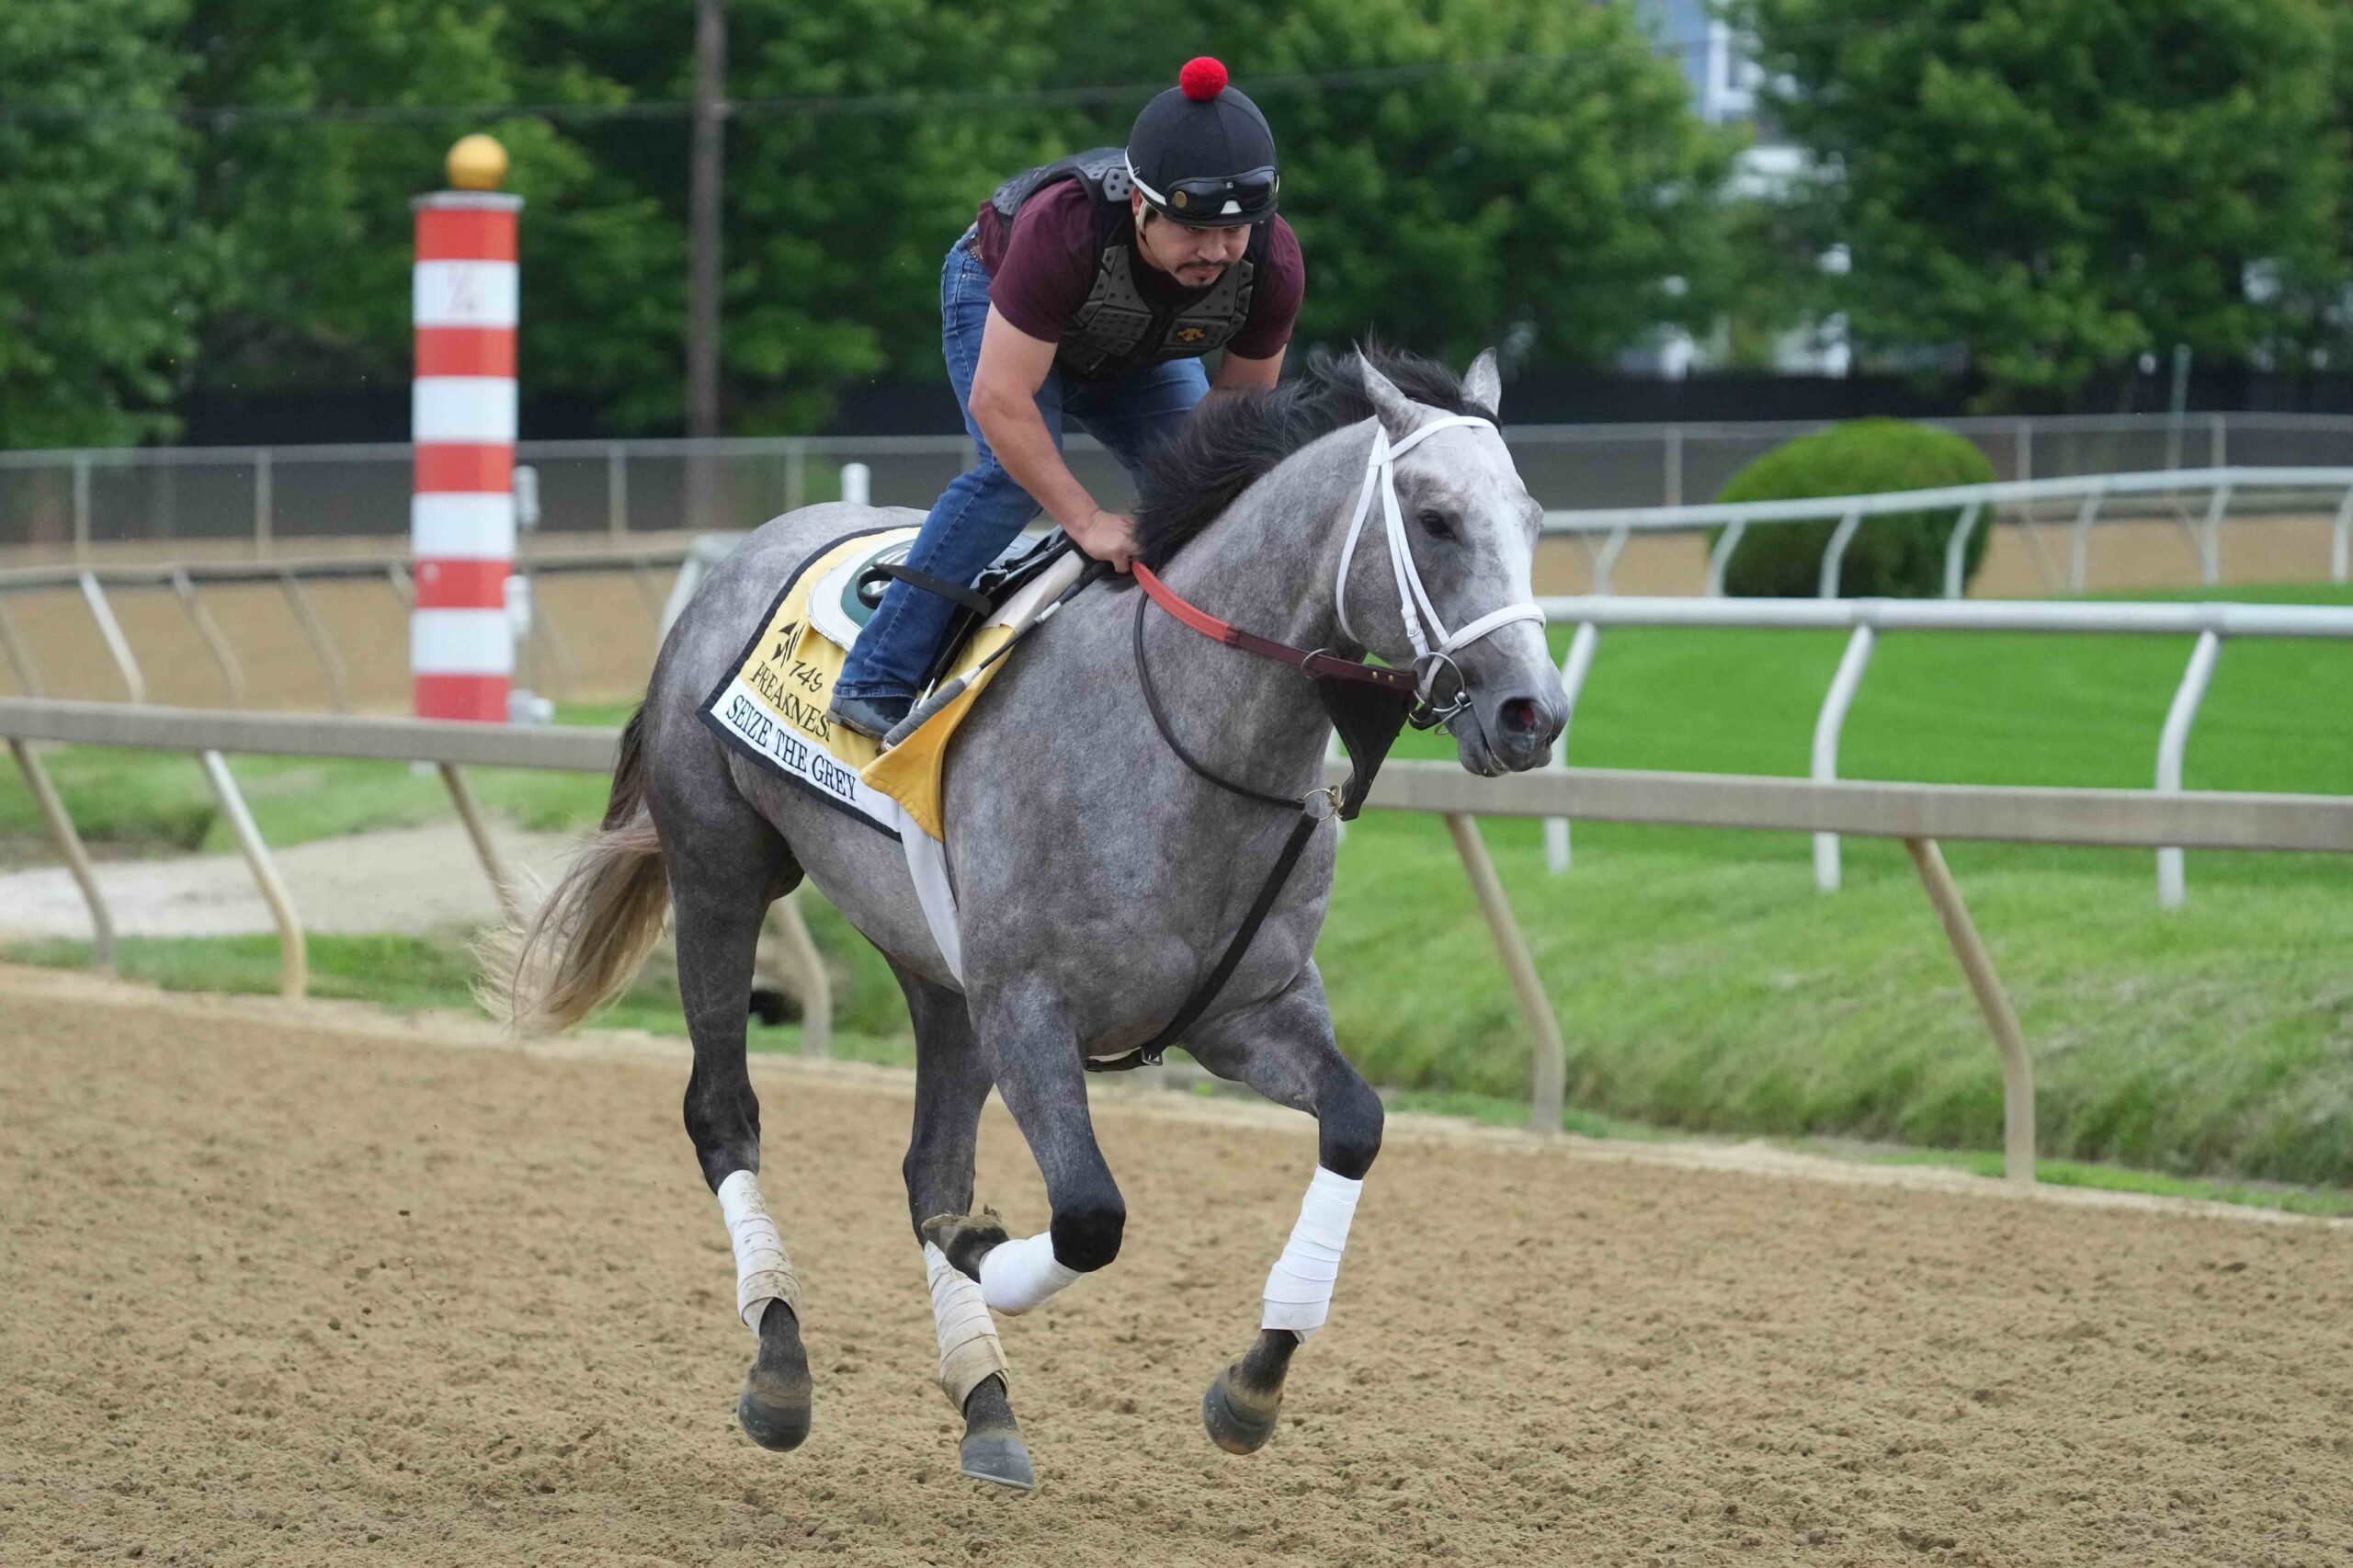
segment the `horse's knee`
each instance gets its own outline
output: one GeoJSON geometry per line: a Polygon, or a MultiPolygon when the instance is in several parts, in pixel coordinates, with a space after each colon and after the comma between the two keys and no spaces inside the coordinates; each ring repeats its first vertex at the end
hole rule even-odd
{"type": "Polygon", "coordinates": [[[1123,1233],[1125,1213],[1123,1201],[1114,1193],[1104,1199],[1090,1199],[1054,1211],[1051,1225],[1053,1257],[1062,1266],[1086,1274],[1108,1266],[1118,1256],[1123,1233]]]}
{"type": "Polygon", "coordinates": [[[1379,1096],[1361,1077],[1351,1072],[1323,1096],[1316,1107],[1319,1124],[1319,1163],[1336,1175],[1354,1180],[1362,1180],[1381,1149],[1386,1114],[1379,1096]]]}

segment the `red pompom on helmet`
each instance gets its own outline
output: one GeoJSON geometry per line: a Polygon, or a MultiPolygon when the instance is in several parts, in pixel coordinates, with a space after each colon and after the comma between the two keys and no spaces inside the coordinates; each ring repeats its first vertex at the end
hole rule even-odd
{"type": "Polygon", "coordinates": [[[1189,60],[1180,70],[1179,85],[1185,97],[1195,101],[1206,101],[1215,97],[1227,87],[1229,77],[1226,67],[1215,58],[1204,56],[1189,60]]]}
{"type": "Polygon", "coordinates": [[[1248,226],[1266,222],[1276,214],[1279,185],[1276,147],[1265,117],[1240,88],[1230,85],[1225,65],[1207,56],[1191,59],[1180,69],[1178,85],[1156,94],[1137,116],[1126,147],[1128,172],[1146,204],[1162,215],[1194,228],[1248,226]]]}

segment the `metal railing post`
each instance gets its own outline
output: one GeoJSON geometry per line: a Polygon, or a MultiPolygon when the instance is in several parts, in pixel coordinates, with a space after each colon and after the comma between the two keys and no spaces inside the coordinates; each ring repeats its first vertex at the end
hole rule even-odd
{"type": "Polygon", "coordinates": [[[82,894],[93,926],[92,956],[96,968],[111,971],[116,964],[116,941],[114,925],[85,848],[57,790],[29,743],[11,735],[8,745],[82,894]]]}
{"type": "MultiPolygon", "coordinates": [[[[2156,790],[2167,793],[2181,792],[2187,743],[2221,652],[2222,639],[2215,631],[2201,631],[2171,704],[2161,733],[2156,769],[2156,790]]],[[[2186,901],[2186,875],[2184,853],[2180,847],[2160,847],[2157,852],[2158,894],[2161,907],[2177,908],[2186,901]]]]}
{"type": "Polygon", "coordinates": [[[1907,837],[1904,841],[1999,1049],[2004,1078],[2005,1119],[2005,1179],[2020,1184],[2035,1183],[2036,1136],[2032,1063],[2013,1008],[1935,840],[1907,837]]]}
{"type": "MultiPolygon", "coordinates": [[[[1578,623],[1561,670],[1564,701],[1563,728],[1548,766],[1557,770],[1565,770],[1568,738],[1574,715],[1597,649],[1599,628],[1590,621],[1578,623]]],[[[1572,862],[1571,828],[1568,818],[1551,818],[1545,822],[1544,834],[1548,868],[1554,876],[1566,872],[1572,862]]]]}
{"type": "Polygon", "coordinates": [[[254,535],[256,558],[266,556],[271,551],[274,540],[274,483],[272,456],[269,448],[256,449],[256,473],[254,516],[254,535]]]}
{"type": "MultiPolygon", "coordinates": [[[[1839,740],[1845,720],[1855,698],[1875,646],[1874,628],[1867,620],[1855,627],[1819,713],[1813,741],[1811,778],[1821,782],[1836,779],[1839,740]]],[[[1837,891],[1841,881],[1840,840],[1836,833],[1816,833],[1813,837],[1814,875],[1819,892],[1837,891]]]]}
{"type": "Polygon", "coordinates": [[[93,535],[91,490],[92,460],[88,452],[77,452],[72,461],[72,519],[74,550],[76,561],[85,561],[89,556],[93,535]]]}
{"type": "Polygon", "coordinates": [[[612,442],[607,449],[607,529],[609,539],[620,540],[628,532],[628,498],[625,449],[618,442],[612,442]]]}
{"type": "Polygon", "coordinates": [[[278,574],[282,589],[321,666],[326,679],[331,710],[339,714],[350,712],[350,697],[347,670],[333,642],[332,634],[316,614],[306,593],[291,568],[278,574]]]}
{"type": "Polygon", "coordinates": [[[1543,989],[1524,937],[1513,915],[1473,817],[1448,812],[1446,822],[1534,1037],[1531,1074],[1531,1129],[1541,1136],[1559,1133],[1564,1100],[1565,1052],[1557,1020],[1543,989]]]}
{"type": "Polygon", "coordinates": [[[1709,556],[1705,596],[1711,598],[1724,597],[1724,581],[1729,563],[1747,527],[1745,521],[1735,521],[1724,526],[1709,556]]]}
{"type": "Polygon", "coordinates": [[[1952,600],[1962,599],[1966,591],[1966,562],[1968,544],[1986,508],[1983,501],[1972,501],[1962,508],[1948,539],[1944,564],[1944,597],[1952,600]]]}
{"type": "Polygon", "coordinates": [[[1846,512],[1834,531],[1822,561],[1817,597],[1823,599],[1839,598],[1839,578],[1844,557],[1863,519],[1863,514],[1859,507],[1846,512]]]}
{"type": "Polygon", "coordinates": [[[130,702],[142,705],[147,700],[143,676],[96,574],[86,570],[77,575],[82,593],[127,688],[130,702]]]}
{"type": "Polygon", "coordinates": [[[233,708],[243,707],[245,697],[245,685],[239,661],[221,627],[201,601],[195,585],[185,568],[174,568],[171,584],[184,609],[220,671],[224,682],[226,706],[233,708]]]}
{"type": "Polygon", "coordinates": [[[6,593],[0,593],[0,648],[4,648],[26,696],[39,698],[47,694],[28,647],[22,642],[6,608],[6,593]]]}
{"type": "Polygon", "coordinates": [[[1610,531],[1593,564],[1593,594],[1606,595],[1611,592],[1610,581],[1615,566],[1631,538],[1631,529],[1622,527],[1610,531]]]}
{"type": "Polygon", "coordinates": [[[2208,585],[2216,585],[2220,580],[2220,530],[2233,489],[2231,483],[2226,481],[2217,484],[2210,499],[2200,536],[2197,540],[2198,552],[2204,583],[2208,585]]]}
{"type": "Polygon", "coordinates": [[[2353,488],[2348,488],[2337,510],[2332,533],[2331,580],[2344,583],[2353,572],[2353,488]]]}
{"type": "Polygon", "coordinates": [[[2078,509],[2071,542],[2070,591],[2079,595],[2086,591],[2090,535],[2101,506],[2105,486],[2097,486],[2086,494],[2078,509]]]}
{"type": "Polygon", "coordinates": [[[208,750],[199,754],[209,782],[227,818],[257,886],[270,910],[281,944],[281,996],[300,1000],[307,992],[307,956],[304,937],[293,903],[220,752],[208,750]]]}
{"type": "Polygon", "coordinates": [[[824,1060],[831,1056],[833,999],[829,975],[808,928],[801,905],[801,892],[797,890],[770,906],[767,923],[778,935],[795,971],[801,1006],[801,1053],[804,1058],[824,1060]]]}
{"type": "Polygon", "coordinates": [[[489,881],[501,913],[510,924],[518,921],[521,913],[515,895],[513,884],[488,831],[487,821],[469,783],[458,764],[439,763],[438,771],[470,841],[489,881]]]}

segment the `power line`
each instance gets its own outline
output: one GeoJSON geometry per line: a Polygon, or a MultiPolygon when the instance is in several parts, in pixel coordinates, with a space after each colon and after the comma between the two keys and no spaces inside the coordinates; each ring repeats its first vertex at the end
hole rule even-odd
{"type": "MultiPolygon", "coordinates": [[[[691,98],[606,104],[508,102],[440,105],[197,105],[172,107],[101,106],[67,108],[19,101],[0,105],[0,120],[87,123],[132,119],[171,119],[219,131],[242,123],[427,124],[459,120],[482,122],[504,119],[535,119],[559,123],[686,120],[696,111],[691,98]]],[[[845,96],[804,96],[729,100],[722,106],[726,118],[746,119],[791,117],[888,116],[951,109],[1096,108],[1141,103],[1162,90],[1165,82],[997,91],[896,92],[845,96]]],[[[1561,69],[1599,57],[1631,54],[1633,48],[1611,45],[1542,56],[1527,55],[1253,77],[1246,87],[1254,97],[1314,91],[1361,89],[1450,79],[1494,80],[1561,69]]],[[[1710,47],[1713,40],[1706,35],[1651,41],[1640,52],[1653,59],[1674,58],[1710,47]]]]}

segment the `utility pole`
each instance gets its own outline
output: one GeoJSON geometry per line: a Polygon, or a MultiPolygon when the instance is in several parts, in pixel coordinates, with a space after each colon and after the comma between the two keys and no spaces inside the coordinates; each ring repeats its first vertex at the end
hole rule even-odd
{"type": "MultiPolygon", "coordinates": [[[[726,24],[724,0],[697,0],[695,42],[696,74],[690,152],[689,305],[687,347],[687,434],[691,437],[714,437],[721,433],[719,346],[720,342],[724,127],[729,108],[726,97],[726,24]]],[[[692,527],[711,528],[716,476],[710,460],[698,454],[688,465],[688,515],[692,527]]]]}

